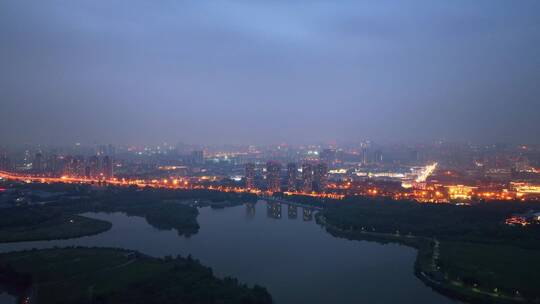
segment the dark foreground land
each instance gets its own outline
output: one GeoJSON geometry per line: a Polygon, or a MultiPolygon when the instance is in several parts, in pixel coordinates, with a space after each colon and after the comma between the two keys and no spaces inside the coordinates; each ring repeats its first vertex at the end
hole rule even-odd
{"type": "Polygon", "coordinates": [[[67,248],[24,251],[0,255],[0,278],[4,284],[16,285],[17,289],[26,289],[25,299],[32,303],[142,303],[150,304],[159,303],[272,303],[271,297],[265,289],[259,286],[249,287],[239,284],[237,280],[229,278],[219,279],[214,276],[211,269],[203,266],[192,258],[172,257],[161,259],[148,257],[133,251],[102,248],[67,248]]]}
{"type": "Polygon", "coordinates": [[[504,219],[511,214],[531,210],[540,210],[540,205],[524,203],[486,203],[470,206],[438,205],[427,205],[410,202],[397,201],[371,200],[357,198],[331,205],[318,215],[318,221],[326,227],[327,231],[336,236],[359,240],[368,240],[382,242],[396,242],[419,249],[415,270],[416,275],[433,288],[452,297],[475,303],[540,303],[540,226],[515,227],[504,224],[504,219]]]}
{"type": "MultiPolygon", "coordinates": [[[[211,269],[203,266],[196,260],[181,257],[160,259],[148,257],[136,252],[119,249],[93,248],[66,248],[15,252],[0,255],[0,284],[17,294],[23,294],[22,303],[244,303],[272,303],[271,295],[264,288],[257,286],[250,288],[230,278],[219,279],[214,276],[211,269]]],[[[157,189],[120,188],[110,187],[93,187],[86,185],[52,184],[13,184],[14,197],[25,196],[26,204],[16,204],[14,200],[12,207],[2,208],[0,220],[0,242],[48,240],[78,237],[100,233],[111,228],[111,223],[81,216],[85,212],[123,212],[129,215],[144,217],[149,224],[159,229],[176,230],[179,235],[188,236],[198,232],[199,226],[197,221],[198,211],[196,207],[201,205],[219,208],[254,200],[255,197],[209,191],[176,191],[157,189]],[[55,197],[46,203],[39,203],[40,198],[33,197],[32,193],[43,193],[55,197]]]]}
{"type": "Polygon", "coordinates": [[[11,242],[47,240],[72,238],[97,234],[109,230],[112,225],[108,222],[96,219],[93,219],[82,216],[69,214],[49,214],[40,210],[26,210],[21,214],[21,210],[11,209],[2,211],[1,227],[0,232],[0,243],[11,242]]]}

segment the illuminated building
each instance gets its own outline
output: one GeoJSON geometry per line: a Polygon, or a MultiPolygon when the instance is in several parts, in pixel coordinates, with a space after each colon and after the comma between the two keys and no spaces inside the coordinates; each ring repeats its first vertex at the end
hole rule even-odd
{"type": "Polygon", "coordinates": [[[85,161],[83,156],[76,156],[73,160],[73,176],[77,176],[81,177],[85,176],[85,161]]]}
{"type": "Polygon", "coordinates": [[[287,166],[287,191],[292,192],[296,191],[297,174],[298,170],[297,169],[297,165],[294,163],[289,163],[287,166]]]}
{"type": "Polygon", "coordinates": [[[44,167],[43,166],[43,157],[42,153],[36,153],[34,160],[32,164],[32,168],[34,172],[38,172],[39,173],[43,172],[44,167]]]}
{"type": "Polygon", "coordinates": [[[313,190],[316,192],[323,192],[325,189],[327,184],[328,174],[328,168],[326,164],[321,162],[316,165],[315,166],[313,172],[313,190]]]}
{"type": "Polygon", "coordinates": [[[267,190],[273,192],[279,192],[281,187],[280,186],[280,179],[281,165],[279,162],[273,161],[269,161],[266,165],[266,174],[267,190]]]}
{"type": "Polygon", "coordinates": [[[516,192],[524,194],[540,194],[540,185],[538,184],[534,184],[522,182],[520,183],[516,182],[512,182],[511,185],[513,189],[515,189],[516,192]]]}
{"type": "Polygon", "coordinates": [[[311,193],[313,189],[313,169],[312,165],[308,163],[304,163],[302,166],[302,191],[305,193],[311,193]]]}
{"type": "Polygon", "coordinates": [[[476,188],[477,187],[473,187],[461,185],[453,185],[451,186],[445,186],[448,188],[448,192],[450,199],[455,200],[469,200],[472,198],[473,192],[476,188]]]}
{"type": "Polygon", "coordinates": [[[246,188],[249,189],[255,189],[254,180],[255,182],[255,164],[251,163],[249,163],[245,165],[245,170],[246,184],[246,188]]]}
{"type": "Polygon", "coordinates": [[[89,157],[87,166],[86,167],[85,176],[88,178],[95,178],[99,177],[100,169],[100,164],[98,156],[93,156],[89,157]]]}

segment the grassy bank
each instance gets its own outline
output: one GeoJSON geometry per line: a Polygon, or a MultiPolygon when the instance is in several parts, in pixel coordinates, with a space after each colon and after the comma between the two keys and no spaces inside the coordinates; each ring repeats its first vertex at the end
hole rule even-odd
{"type": "Polygon", "coordinates": [[[4,224],[0,230],[0,243],[61,239],[73,238],[101,233],[108,230],[112,227],[111,223],[100,220],[88,218],[83,216],[66,214],[57,214],[43,215],[41,211],[29,211],[33,215],[21,214],[21,210],[5,210],[3,215],[4,219],[0,219],[0,223],[4,224]],[[16,221],[18,216],[20,221],[16,221]],[[20,219],[24,216],[24,220],[20,219]],[[31,221],[31,223],[26,222],[31,221]]]}
{"type": "Polygon", "coordinates": [[[256,286],[250,288],[230,278],[219,279],[214,276],[211,269],[203,266],[196,260],[181,257],[160,259],[144,256],[136,252],[116,249],[94,248],[65,248],[27,251],[3,254],[0,255],[0,273],[7,279],[31,287],[30,303],[192,303],[272,303],[271,297],[264,288],[256,286]]]}

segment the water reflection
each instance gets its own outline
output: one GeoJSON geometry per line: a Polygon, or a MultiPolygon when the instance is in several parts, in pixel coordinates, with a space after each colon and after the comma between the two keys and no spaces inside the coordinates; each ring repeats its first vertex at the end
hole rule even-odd
{"type": "Polygon", "coordinates": [[[312,221],[313,219],[313,209],[303,207],[303,220],[306,221],[312,221]]]}
{"type": "Polygon", "coordinates": [[[289,205],[288,208],[288,218],[291,219],[297,219],[298,216],[297,212],[298,207],[297,206],[289,205]]]}
{"type": "Polygon", "coordinates": [[[281,219],[282,215],[282,210],[281,203],[273,202],[268,202],[267,205],[267,215],[269,218],[280,219],[281,219]]]}
{"type": "Polygon", "coordinates": [[[246,209],[246,218],[251,219],[255,217],[256,213],[255,203],[247,202],[249,203],[245,203],[246,209]]]}

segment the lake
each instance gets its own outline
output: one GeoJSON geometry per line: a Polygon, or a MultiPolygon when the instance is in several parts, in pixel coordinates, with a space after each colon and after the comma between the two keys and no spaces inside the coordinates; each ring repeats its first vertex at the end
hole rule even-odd
{"type": "MultiPolygon", "coordinates": [[[[152,256],[162,257],[168,255],[191,255],[213,269],[218,276],[232,276],[249,285],[256,283],[267,288],[277,304],[302,303],[456,303],[433,291],[414,276],[413,269],[416,253],[416,249],[396,244],[382,244],[364,241],[354,241],[333,237],[315,222],[313,210],[260,201],[256,204],[249,204],[221,209],[201,208],[198,220],[201,227],[198,233],[190,237],[179,236],[176,231],[159,230],[149,225],[144,218],[128,216],[122,213],[86,213],[85,216],[113,222],[113,229],[98,235],[66,240],[0,244],[0,252],[25,249],[72,245],[118,247],[136,250],[152,256]]],[[[14,298],[0,293],[0,303],[14,303],[14,298]]]]}

